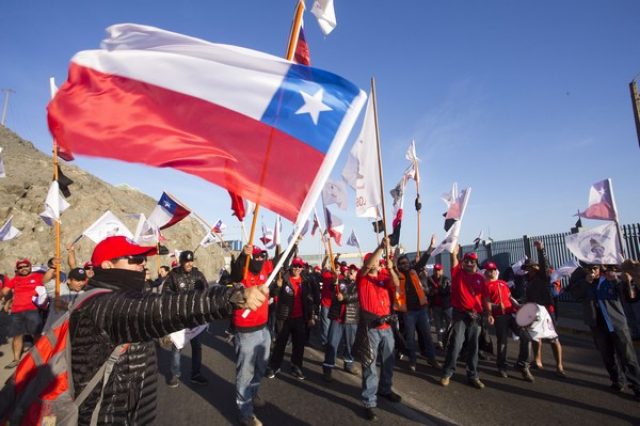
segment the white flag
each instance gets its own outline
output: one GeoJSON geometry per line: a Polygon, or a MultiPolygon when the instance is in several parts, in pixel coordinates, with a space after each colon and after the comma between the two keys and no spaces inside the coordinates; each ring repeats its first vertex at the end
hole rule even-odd
{"type": "Polygon", "coordinates": [[[620,264],[624,259],[618,247],[617,234],[617,228],[615,223],[608,223],[591,229],[584,230],[575,234],[565,236],[565,243],[568,249],[580,260],[588,264],[620,264]]]}
{"type": "Polygon", "coordinates": [[[452,253],[453,249],[458,243],[459,236],[461,225],[461,221],[456,221],[451,227],[448,232],[445,238],[436,248],[431,255],[432,257],[445,251],[452,253]]]}
{"type": "Polygon", "coordinates": [[[558,268],[553,270],[550,278],[550,282],[552,283],[564,277],[570,277],[573,272],[579,267],[579,263],[574,259],[572,259],[567,262],[558,268]]]}
{"type": "Polygon", "coordinates": [[[260,240],[266,248],[268,248],[274,237],[274,231],[266,226],[264,223],[264,219],[263,218],[262,227],[262,236],[260,240]]]}
{"type": "Polygon", "coordinates": [[[60,193],[58,182],[54,180],[51,184],[45,201],[45,210],[39,215],[48,226],[53,226],[54,222],[60,220],[60,214],[70,206],[69,204],[60,193]]]}
{"type": "Polygon", "coordinates": [[[149,223],[149,222],[144,214],[138,214],[138,222],[134,236],[133,240],[139,245],[144,246],[148,246],[157,245],[159,242],[159,230],[154,225],[149,223]]]}
{"type": "Polygon", "coordinates": [[[525,276],[527,272],[522,269],[522,267],[528,258],[525,254],[523,257],[512,265],[511,266],[513,271],[515,275],[520,276],[525,276]]]}
{"type": "Polygon", "coordinates": [[[273,239],[272,244],[267,248],[272,249],[276,247],[276,246],[281,244],[282,236],[282,224],[281,217],[280,215],[276,215],[275,223],[274,228],[273,235],[273,239]]]}
{"type": "Polygon", "coordinates": [[[370,95],[362,128],[350,152],[345,166],[342,172],[342,178],[356,191],[356,215],[360,217],[379,218],[379,207],[382,203],[377,154],[376,132],[375,130],[373,102],[370,95]]]}
{"type": "Polygon", "coordinates": [[[204,248],[205,248],[215,243],[216,239],[215,235],[213,231],[209,231],[203,238],[200,242],[199,245],[204,248]]]}
{"type": "Polygon", "coordinates": [[[182,349],[186,343],[204,331],[208,327],[208,323],[204,325],[200,325],[190,329],[184,329],[170,334],[169,336],[171,340],[177,349],[182,349]]]}
{"type": "Polygon", "coordinates": [[[6,177],[5,169],[3,161],[3,157],[2,154],[3,148],[0,147],[0,178],[2,178],[6,177]]]}
{"type": "MultiPolygon", "coordinates": [[[[304,237],[307,233],[309,230],[310,223],[308,219],[304,224],[299,234],[300,237],[304,237]]],[[[292,231],[288,238],[288,244],[291,244],[292,241],[295,233],[297,230],[297,225],[294,224],[292,231]]]]}
{"type": "Polygon", "coordinates": [[[347,245],[354,247],[358,247],[359,249],[360,245],[358,239],[355,233],[355,230],[352,230],[352,232],[349,237],[347,241],[346,240],[346,245],[347,245]]]}
{"type": "Polygon", "coordinates": [[[315,15],[318,21],[318,23],[324,35],[327,36],[337,25],[333,0],[315,0],[311,9],[311,13],[315,15]]]}
{"type": "Polygon", "coordinates": [[[420,179],[419,173],[418,162],[420,161],[416,154],[415,143],[413,139],[406,153],[405,158],[411,163],[407,169],[405,170],[404,175],[409,179],[415,180],[419,185],[420,179]]]}
{"type": "Polygon", "coordinates": [[[18,229],[12,226],[12,222],[13,216],[10,216],[4,224],[0,228],[0,241],[7,241],[17,237],[22,233],[18,229]]]}
{"type": "Polygon", "coordinates": [[[399,183],[389,192],[392,197],[393,201],[393,205],[394,217],[398,211],[403,208],[404,197],[404,193],[406,182],[405,176],[403,176],[399,183]]]}
{"type": "Polygon", "coordinates": [[[328,179],[325,185],[322,192],[322,200],[324,205],[327,206],[332,204],[336,204],[339,208],[343,210],[347,210],[348,206],[347,197],[347,190],[346,185],[344,181],[328,179]]]}
{"type": "Polygon", "coordinates": [[[96,244],[98,243],[107,237],[112,236],[124,236],[133,240],[133,236],[129,229],[111,212],[107,211],[96,221],[83,232],[83,235],[95,242],[96,244]]]}

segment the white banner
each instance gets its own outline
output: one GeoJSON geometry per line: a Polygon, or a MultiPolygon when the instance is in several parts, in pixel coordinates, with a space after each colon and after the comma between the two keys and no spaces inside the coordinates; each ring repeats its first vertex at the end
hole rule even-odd
{"type": "Polygon", "coordinates": [[[580,260],[588,264],[620,264],[624,259],[619,250],[617,238],[617,228],[615,223],[611,222],[597,227],[566,236],[565,241],[567,248],[580,260]]]}

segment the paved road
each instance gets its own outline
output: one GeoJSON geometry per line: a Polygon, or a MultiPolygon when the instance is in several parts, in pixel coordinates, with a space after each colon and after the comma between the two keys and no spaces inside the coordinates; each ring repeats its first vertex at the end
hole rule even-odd
{"type": "MultiPolygon", "coordinates": [[[[524,425],[543,424],[566,425],[640,425],[640,403],[634,400],[629,389],[622,395],[611,394],[607,376],[589,338],[581,335],[562,335],[568,379],[558,379],[553,373],[553,360],[549,346],[543,347],[544,371],[535,371],[536,383],[525,383],[514,371],[509,379],[498,378],[492,361],[480,361],[481,378],[487,386],[482,392],[466,385],[463,365],[459,365],[458,372],[448,389],[437,384],[441,373],[429,367],[419,359],[417,373],[409,373],[406,362],[398,362],[394,376],[394,387],[404,398],[400,405],[381,401],[379,424],[391,425],[436,424],[485,425],[524,425]]],[[[327,384],[322,380],[321,371],[322,353],[309,348],[305,353],[305,372],[308,380],[300,381],[285,373],[274,379],[264,379],[261,394],[268,404],[256,414],[268,425],[325,425],[368,424],[363,418],[360,400],[360,378],[336,370],[334,383],[327,384]]],[[[157,425],[221,425],[236,423],[233,348],[221,338],[225,324],[217,323],[203,339],[203,374],[211,381],[207,387],[195,387],[183,381],[176,390],[166,387],[164,375],[168,374],[169,353],[159,347],[158,354],[161,373],[158,386],[157,425]]],[[[183,376],[188,378],[190,363],[188,346],[184,351],[183,376]]],[[[0,349],[5,354],[0,361],[5,366],[11,349],[5,344],[0,349]]],[[[514,359],[516,344],[511,344],[510,359],[514,359]]],[[[5,381],[7,370],[1,369],[0,378],[5,381]]],[[[289,366],[285,360],[283,371],[289,366]]]]}

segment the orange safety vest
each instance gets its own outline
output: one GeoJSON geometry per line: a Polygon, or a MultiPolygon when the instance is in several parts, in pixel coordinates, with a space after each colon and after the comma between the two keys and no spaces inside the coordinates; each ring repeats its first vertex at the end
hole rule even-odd
{"type": "MultiPolygon", "coordinates": [[[[406,279],[404,273],[399,273],[399,279],[400,285],[397,292],[396,297],[396,301],[394,309],[399,312],[407,312],[406,291],[406,279]]],[[[410,272],[411,281],[413,285],[418,296],[419,302],[422,307],[428,304],[427,299],[423,289],[418,275],[412,268],[410,272]]]]}

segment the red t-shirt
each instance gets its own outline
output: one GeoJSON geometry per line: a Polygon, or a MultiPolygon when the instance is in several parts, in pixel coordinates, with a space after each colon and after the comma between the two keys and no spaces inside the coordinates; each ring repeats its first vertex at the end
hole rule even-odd
{"type": "Polygon", "coordinates": [[[453,308],[463,311],[473,311],[477,313],[482,313],[483,309],[482,304],[482,299],[484,283],[484,277],[479,273],[468,273],[463,270],[459,263],[456,267],[451,269],[451,304],[453,308]]]}
{"type": "MultiPolygon", "coordinates": [[[[356,280],[357,284],[357,288],[360,306],[362,310],[369,312],[378,316],[385,316],[391,314],[391,302],[390,293],[395,291],[395,287],[392,282],[389,274],[379,274],[375,277],[359,272],[356,280]]],[[[380,329],[385,329],[390,327],[388,323],[376,328],[380,329]]]]}
{"type": "Polygon", "coordinates": [[[516,311],[511,301],[511,294],[507,283],[502,280],[494,280],[496,281],[485,282],[484,291],[484,297],[488,297],[491,304],[493,305],[492,310],[492,316],[510,314],[516,311]],[[505,311],[501,311],[500,306],[501,301],[505,311]]]}
{"type": "Polygon", "coordinates": [[[335,278],[335,274],[330,271],[327,270],[323,271],[321,276],[322,280],[321,302],[321,306],[328,308],[331,306],[333,295],[333,290],[335,278]]]}
{"type": "Polygon", "coordinates": [[[32,296],[35,296],[35,287],[42,285],[42,281],[43,275],[39,273],[32,273],[26,276],[22,276],[18,275],[8,281],[5,285],[6,288],[14,289],[13,302],[11,313],[17,313],[27,311],[37,310],[39,308],[32,302],[32,296]]]}
{"type": "Polygon", "coordinates": [[[290,317],[292,319],[299,318],[303,316],[302,293],[301,285],[302,281],[302,276],[296,277],[290,276],[289,280],[293,289],[294,294],[293,305],[292,311],[290,317]]]}

